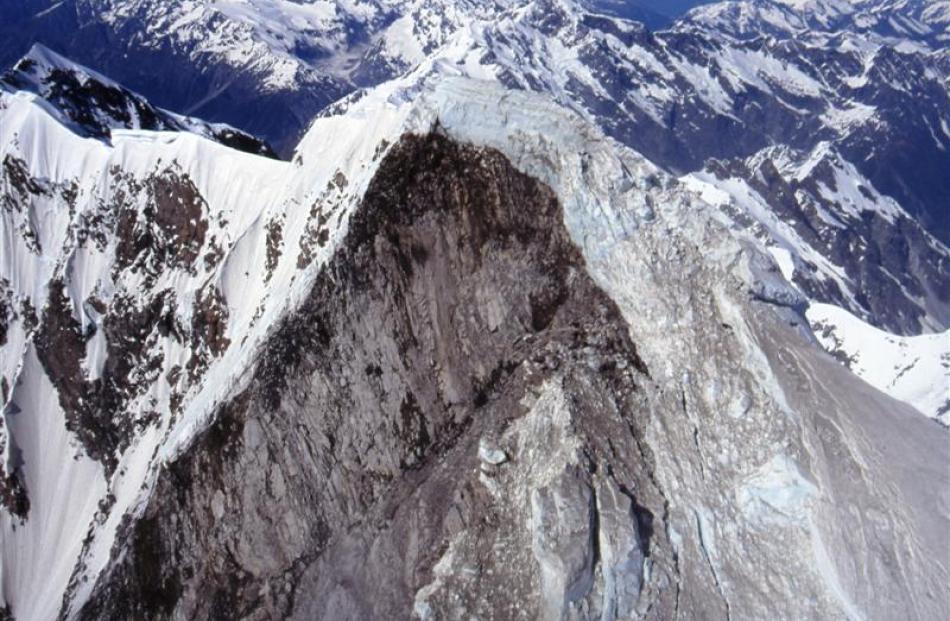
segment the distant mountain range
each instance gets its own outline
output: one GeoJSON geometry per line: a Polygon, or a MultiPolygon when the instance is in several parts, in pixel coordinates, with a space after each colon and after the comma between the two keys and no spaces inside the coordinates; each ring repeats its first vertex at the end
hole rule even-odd
{"type": "MultiPolygon", "coordinates": [[[[441,25],[410,37],[418,42],[403,50],[395,39],[397,14],[412,14],[438,2],[408,2],[404,0],[358,0],[351,9],[338,8],[328,12],[306,10],[307,3],[285,17],[271,7],[289,3],[266,0],[250,3],[238,11],[235,3],[186,3],[181,0],[163,1],[69,0],[18,0],[3,8],[4,20],[0,27],[0,67],[10,67],[37,42],[117,80],[166,108],[234,125],[263,137],[288,154],[308,122],[320,109],[357,87],[371,85],[394,76],[420,60],[418,45],[431,46],[454,28],[452,10],[439,12],[441,25]],[[191,13],[184,22],[174,19],[186,6],[191,13]],[[394,45],[394,49],[379,49],[375,39],[394,45]],[[291,26],[290,19],[303,20],[304,27],[291,26]],[[382,36],[390,28],[394,37],[382,36]]],[[[641,3],[593,0],[593,5],[625,18],[637,19],[656,29],[668,25],[672,12],[641,3]]]]}

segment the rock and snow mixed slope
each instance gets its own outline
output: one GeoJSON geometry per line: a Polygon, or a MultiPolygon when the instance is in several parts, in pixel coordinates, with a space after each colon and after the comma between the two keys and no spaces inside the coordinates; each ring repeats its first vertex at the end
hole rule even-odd
{"type": "Polygon", "coordinates": [[[24,0],[0,43],[0,63],[11,63],[24,54],[31,41],[40,41],[72,59],[95,68],[164,107],[208,119],[226,122],[270,141],[283,154],[290,153],[312,117],[328,104],[362,86],[377,84],[414,67],[473,16],[495,14],[514,3],[509,0],[357,0],[341,2],[333,0],[197,0],[24,0]]]}
{"type": "Polygon", "coordinates": [[[22,515],[4,515],[4,597],[15,618],[81,617],[207,615],[209,604],[237,615],[361,618],[472,613],[551,619],[567,613],[666,616],[718,609],[722,615],[848,616],[909,610],[924,620],[947,612],[922,593],[944,588],[946,559],[934,553],[946,521],[929,491],[907,483],[917,471],[940,483],[948,438],[930,433],[925,420],[836,367],[798,330],[795,312],[754,301],[785,288],[765,255],[725,234],[717,214],[663,173],[556,104],[493,84],[421,71],[315,123],[292,164],[239,154],[192,135],[143,132],[115,135],[112,146],[71,135],[29,97],[4,95],[5,143],[23,171],[7,180],[26,216],[4,215],[7,235],[39,221],[36,248],[22,247],[5,271],[14,300],[37,309],[39,320],[13,319],[5,438],[30,505],[22,515]],[[39,168],[78,185],[73,205],[37,180],[39,168]],[[59,452],[35,444],[38,423],[62,433],[59,452]],[[117,389],[118,407],[102,413],[79,406],[117,389]],[[899,425],[916,452],[884,442],[890,428],[899,425]],[[101,435],[69,428],[72,415],[101,425],[101,435]],[[903,559],[899,569],[874,564],[887,550],[903,559]],[[506,456],[476,465],[485,443],[506,456]],[[76,498],[55,491],[81,485],[96,491],[76,498]],[[50,340],[78,359],[43,354],[50,340]],[[405,131],[437,135],[415,148],[405,131]],[[98,246],[86,220],[110,232],[98,246]],[[480,565],[485,577],[475,588],[468,568],[480,565]],[[851,502],[880,517],[849,514],[851,502]],[[874,570],[859,576],[850,561],[874,570]]]}
{"type": "MultiPolygon", "coordinates": [[[[467,20],[405,76],[343,101],[314,122],[289,163],[238,152],[179,126],[159,131],[111,126],[109,142],[86,136],[45,92],[0,93],[0,215],[4,242],[0,276],[3,420],[0,481],[3,611],[16,619],[230,617],[251,618],[669,618],[946,618],[950,555],[946,547],[949,435],[886,392],[939,415],[939,395],[920,391],[939,368],[911,360],[891,372],[854,349],[858,325],[836,310],[806,303],[824,296],[875,322],[939,330],[946,250],[832,147],[817,152],[777,149],[719,163],[679,181],[605,133],[615,133],[576,84],[597,84],[586,50],[603,41],[629,51],[648,33],[627,22],[578,15],[567,2],[509,3],[506,20],[467,20]],[[884,262],[868,273],[837,261],[829,231],[842,224],[859,230],[857,242],[915,235],[913,278],[884,262]],[[907,280],[905,298],[887,311],[858,296],[891,277],[907,280]],[[770,169],[789,188],[782,212],[754,179],[770,169]],[[849,357],[857,377],[819,349],[807,320],[822,327],[818,337],[849,357]],[[803,217],[814,230],[795,228],[787,214],[803,217]]],[[[940,338],[881,339],[880,351],[940,353],[940,338]]]]}
{"type": "Polygon", "coordinates": [[[586,13],[573,3],[561,0],[541,0],[487,19],[476,19],[454,34],[419,67],[453,66],[461,74],[498,80],[512,88],[548,93],[564,106],[580,111],[614,137],[668,170],[716,180],[732,202],[749,203],[745,186],[763,196],[765,214],[805,239],[794,247],[796,262],[814,271],[827,264],[840,274],[825,283],[814,283],[805,291],[814,301],[843,305],[879,327],[904,335],[947,329],[948,287],[944,198],[948,191],[950,100],[929,53],[899,51],[855,34],[825,46],[774,40],[737,41],[677,30],[652,34],[636,23],[586,13]]]}
{"type": "Polygon", "coordinates": [[[908,175],[920,175],[913,190],[935,210],[943,214],[940,185],[947,182],[940,165],[947,155],[942,139],[921,124],[950,128],[948,90],[925,71],[926,55],[898,54],[879,43],[829,49],[780,43],[716,43],[695,47],[679,33],[650,34],[637,24],[586,14],[567,1],[534,2],[500,20],[476,21],[453,37],[416,70],[418,74],[451,72],[500,81],[510,87],[552,94],[559,103],[578,110],[618,140],[633,146],[667,167],[690,167],[688,156],[703,162],[703,169],[683,178],[689,186],[721,209],[734,226],[759,243],[776,249],[795,268],[789,272],[807,300],[843,307],[873,325],[902,336],[945,331],[950,323],[950,250],[921,223],[920,216],[877,188],[907,184],[908,175]],[[893,79],[907,63],[919,65],[922,84],[896,88],[893,79]],[[908,121],[907,110],[916,108],[932,116],[908,121]],[[902,149],[899,133],[920,148],[902,149]],[[787,146],[764,146],[782,139],[787,146]],[[728,117],[729,130],[716,121],[728,117]],[[860,168],[851,161],[862,152],[860,168]],[[764,126],[757,114],[772,119],[764,126]],[[872,180],[862,170],[874,170],[872,180]],[[638,99],[636,91],[650,91],[638,99]]]}
{"type": "Polygon", "coordinates": [[[950,301],[945,285],[950,263],[950,250],[925,230],[891,198],[883,195],[828,143],[822,143],[807,154],[784,147],[770,147],[743,161],[710,161],[706,170],[683,177],[684,182],[713,204],[719,205],[736,227],[787,254],[792,264],[789,275],[811,300],[834,304],[900,335],[944,330],[950,323],[950,301]]]}
{"type": "Polygon", "coordinates": [[[826,349],[842,359],[853,372],[876,388],[916,407],[922,412],[950,427],[950,331],[911,337],[896,336],[870,326],[841,308],[832,305],[814,304],[808,309],[808,318],[826,349]]]}
{"type": "Polygon", "coordinates": [[[2,94],[3,170],[3,285],[4,519],[3,580],[6,600],[20,618],[49,618],[75,594],[92,587],[84,581],[85,571],[99,571],[108,554],[114,530],[139,493],[148,471],[174,447],[177,430],[198,425],[192,411],[206,411],[214,401],[226,395],[262,337],[305,282],[297,271],[327,254],[341,224],[340,213],[348,192],[360,190],[358,180],[347,187],[346,176],[359,176],[347,166],[367,165],[379,143],[363,147],[347,142],[347,152],[334,151],[332,138],[312,155],[333,165],[303,170],[288,163],[241,153],[187,132],[112,130],[110,143],[74,134],[31,93],[2,94]],[[279,262],[285,243],[295,255],[279,262]]]}

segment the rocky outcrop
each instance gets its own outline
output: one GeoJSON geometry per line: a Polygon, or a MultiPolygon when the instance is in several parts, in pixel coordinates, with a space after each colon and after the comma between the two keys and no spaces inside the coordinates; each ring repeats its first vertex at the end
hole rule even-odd
{"type": "Polygon", "coordinates": [[[62,280],[51,282],[48,302],[35,340],[37,355],[58,392],[60,404],[66,414],[66,427],[75,434],[90,456],[115,467],[115,451],[127,443],[127,432],[119,429],[116,413],[106,406],[107,400],[89,399],[94,395],[92,386],[87,383],[82,364],[86,347],[86,337],[79,322],[73,315],[73,310],[62,280]]]}
{"type": "MultiPolygon", "coordinates": [[[[205,238],[208,227],[206,203],[198,190],[188,176],[171,168],[149,177],[144,186],[146,201],[145,207],[140,210],[133,202],[119,211],[117,226],[116,270],[131,268],[143,271],[149,279],[154,279],[157,273],[169,268],[196,269],[195,263],[205,243],[205,238]]],[[[140,186],[133,184],[132,191],[142,191],[140,186]]]]}
{"type": "Polygon", "coordinates": [[[11,293],[9,289],[8,284],[4,279],[0,279],[0,346],[5,345],[7,340],[7,333],[9,329],[11,320],[13,319],[13,310],[11,306],[11,293]]]}
{"type": "Polygon", "coordinates": [[[17,472],[7,474],[4,467],[0,465],[0,505],[13,515],[20,519],[25,519],[29,513],[30,501],[22,482],[17,472]]]}
{"type": "Polygon", "coordinates": [[[593,283],[564,227],[560,205],[549,188],[518,172],[499,152],[463,146],[435,132],[425,137],[407,136],[388,153],[352,220],[344,245],[320,273],[307,300],[271,337],[249,386],[219,409],[212,425],[162,471],[141,517],[128,521],[113,550],[113,562],[80,615],[84,618],[331,618],[335,619],[432,618],[626,618],[636,609],[650,618],[668,618],[676,604],[675,557],[663,526],[664,500],[652,478],[653,457],[641,440],[650,413],[641,394],[649,376],[615,304],[593,283]]]}

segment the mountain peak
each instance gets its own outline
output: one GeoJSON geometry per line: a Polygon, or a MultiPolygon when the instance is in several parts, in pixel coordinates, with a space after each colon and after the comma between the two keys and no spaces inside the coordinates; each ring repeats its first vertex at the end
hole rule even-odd
{"type": "Polygon", "coordinates": [[[0,86],[9,92],[24,91],[35,94],[56,119],[83,135],[108,140],[115,129],[158,131],[190,132],[240,150],[271,157],[275,156],[273,150],[264,142],[244,132],[223,124],[213,124],[197,119],[176,114],[152,105],[145,97],[126,88],[117,82],[56,52],[37,42],[15,66],[0,78],[0,86]]]}
{"type": "Polygon", "coordinates": [[[26,75],[46,75],[56,70],[69,71],[85,75],[105,85],[114,86],[120,86],[115,81],[58,53],[45,45],[38,42],[32,45],[30,49],[16,65],[14,70],[26,75]]]}

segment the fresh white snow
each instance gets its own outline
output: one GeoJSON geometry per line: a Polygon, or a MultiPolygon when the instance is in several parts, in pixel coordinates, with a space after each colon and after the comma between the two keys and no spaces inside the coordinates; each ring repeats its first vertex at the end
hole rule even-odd
{"type": "Polygon", "coordinates": [[[845,310],[826,304],[812,304],[806,314],[821,342],[829,351],[847,358],[849,368],[857,375],[879,390],[911,405],[927,416],[950,426],[950,331],[909,337],[896,336],[869,325],[845,310]]]}

